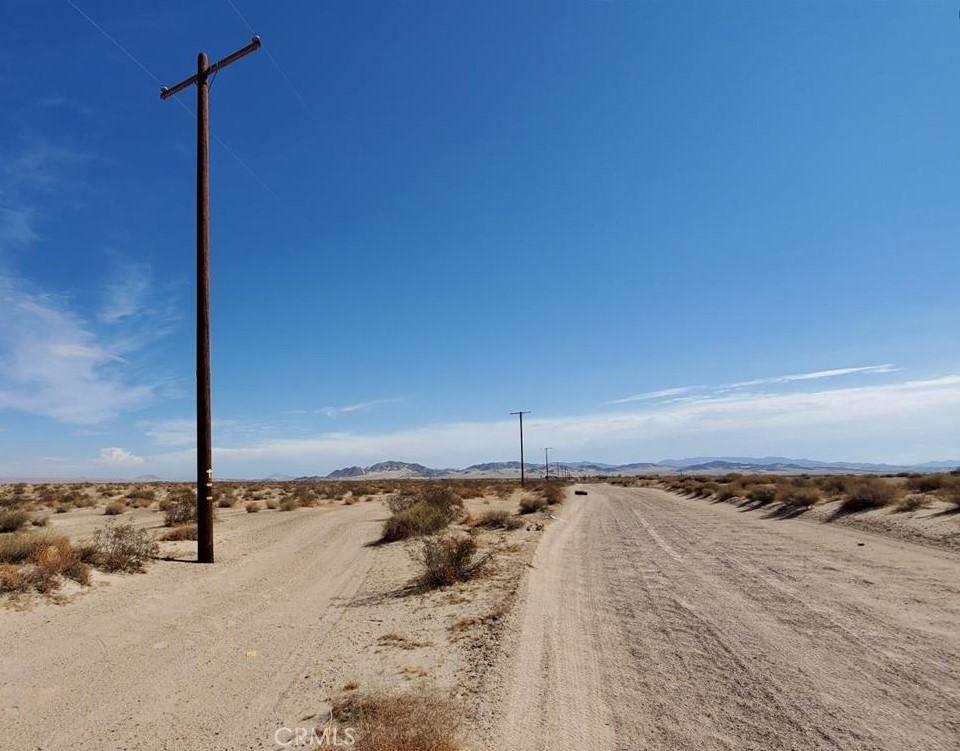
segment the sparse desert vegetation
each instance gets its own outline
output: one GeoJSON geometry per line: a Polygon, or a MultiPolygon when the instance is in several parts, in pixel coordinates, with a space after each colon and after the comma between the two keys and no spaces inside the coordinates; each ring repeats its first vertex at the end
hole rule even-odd
{"type": "Polygon", "coordinates": [[[477,576],[490,561],[491,554],[478,554],[476,541],[470,536],[443,535],[423,540],[416,552],[416,558],[420,566],[417,581],[419,586],[426,589],[448,586],[455,583],[468,581],[477,576]]]}
{"type": "Polygon", "coordinates": [[[788,518],[805,515],[827,521],[854,523],[881,533],[904,534],[939,545],[951,546],[954,536],[949,527],[903,528],[915,517],[931,522],[941,517],[948,520],[952,515],[960,513],[960,474],[939,472],[927,474],[870,475],[866,474],[796,474],[790,475],[729,473],[721,475],[698,475],[624,478],[614,484],[626,487],[660,487],[685,496],[711,501],[735,504],[742,508],[761,511],[771,517],[788,518]]]}
{"type": "Polygon", "coordinates": [[[436,692],[407,692],[364,693],[348,692],[336,698],[332,705],[336,726],[355,729],[356,733],[354,749],[358,751],[461,751],[463,711],[451,698],[436,692]]]}

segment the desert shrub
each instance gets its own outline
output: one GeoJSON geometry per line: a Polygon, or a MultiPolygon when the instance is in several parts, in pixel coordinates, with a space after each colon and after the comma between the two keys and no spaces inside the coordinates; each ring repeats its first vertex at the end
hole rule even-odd
{"type": "Polygon", "coordinates": [[[462,499],[451,489],[443,485],[429,485],[418,494],[421,501],[432,507],[442,510],[453,518],[463,506],[462,499]]]}
{"type": "Polygon", "coordinates": [[[471,537],[439,536],[423,540],[415,555],[420,568],[416,582],[422,587],[428,589],[447,586],[459,582],[467,581],[475,577],[489,561],[490,555],[477,556],[477,542],[471,537]]]}
{"type": "Polygon", "coordinates": [[[186,524],[170,528],[162,533],[158,539],[165,541],[194,541],[198,539],[197,524],[186,524]]]}
{"type": "Polygon", "coordinates": [[[61,586],[61,576],[85,585],[89,583],[89,566],[83,562],[66,537],[60,534],[45,531],[20,533],[0,537],[0,592],[13,593],[35,591],[42,593],[53,592],[61,586]]]}
{"type": "Polygon", "coordinates": [[[533,513],[547,507],[547,502],[541,496],[528,496],[521,499],[519,505],[520,513],[525,514],[533,513]]]}
{"type": "Polygon", "coordinates": [[[913,493],[905,496],[891,508],[893,513],[902,513],[916,511],[926,507],[930,501],[930,497],[919,493],[913,493]]]}
{"type": "Polygon", "coordinates": [[[104,513],[106,515],[118,515],[123,513],[128,509],[124,501],[116,500],[108,503],[105,508],[104,513]]]}
{"type": "Polygon", "coordinates": [[[554,484],[545,484],[540,490],[542,496],[547,505],[554,505],[563,503],[565,495],[564,488],[562,485],[554,484]]]}
{"type": "Polygon", "coordinates": [[[196,521],[197,505],[195,493],[189,490],[181,489],[171,494],[159,505],[164,514],[165,525],[169,527],[177,526],[196,521]]]}
{"type": "Polygon", "coordinates": [[[257,502],[248,502],[245,506],[247,513],[255,513],[259,512],[262,508],[261,504],[257,502]]]}
{"type": "Polygon", "coordinates": [[[422,502],[418,502],[409,508],[393,515],[385,522],[382,536],[382,540],[388,542],[404,539],[416,536],[433,534],[445,528],[453,518],[449,512],[440,507],[432,506],[422,502]]]}
{"type": "Polygon", "coordinates": [[[419,499],[415,496],[401,493],[392,494],[383,500],[390,511],[395,514],[406,510],[416,504],[419,499]]]}
{"type": "Polygon", "coordinates": [[[72,491],[63,496],[62,501],[71,504],[77,508],[90,508],[97,505],[97,498],[79,491],[72,491]]]}
{"type": "MultiPolygon", "coordinates": [[[[342,728],[354,728],[356,744],[352,746],[353,751],[458,751],[462,748],[460,741],[463,715],[455,703],[444,695],[421,691],[392,694],[363,694],[352,691],[333,700],[332,713],[335,723],[342,728]]],[[[339,737],[342,742],[346,737],[341,730],[339,737]]],[[[320,734],[324,728],[318,728],[320,734]]]]}
{"type": "Polygon", "coordinates": [[[132,572],[143,571],[146,561],[158,554],[159,548],[156,542],[152,540],[145,530],[137,529],[130,523],[118,524],[111,522],[96,530],[93,537],[93,544],[96,550],[97,565],[107,571],[132,572]]]}
{"type": "Polygon", "coordinates": [[[18,509],[0,511],[0,533],[6,533],[15,532],[27,525],[30,521],[30,514],[26,511],[18,509]]]}
{"type": "Polygon", "coordinates": [[[31,525],[38,528],[43,527],[49,526],[50,522],[50,518],[49,514],[44,514],[31,519],[31,525]]]}
{"type": "Polygon", "coordinates": [[[474,526],[495,529],[501,529],[512,530],[523,526],[523,521],[516,516],[504,511],[488,511],[481,516],[474,524],[474,526]]]}
{"type": "Polygon", "coordinates": [[[397,509],[385,523],[382,538],[386,542],[394,541],[422,535],[433,534],[448,526],[462,511],[462,500],[446,486],[438,485],[428,485],[415,496],[412,503],[406,500],[407,496],[395,496],[388,500],[387,504],[390,509],[397,509]]]}
{"type": "Polygon", "coordinates": [[[821,477],[816,480],[817,485],[828,495],[838,495],[846,493],[853,479],[849,476],[834,475],[821,477]]]}
{"type": "Polygon", "coordinates": [[[271,498],[266,501],[265,505],[267,509],[275,510],[279,508],[279,503],[275,498],[271,498]]]}
{"type": "Polygon", "coordinates": [[[947,475],[936,473],[938,474],[929,474],[910,477],[906,483],[906,487],[911,490],[921,493],[932,492],[941,489],[949,480],[947,475]]]}
{"type": "Polygon", "coordinates": [[[809,487],[787,486],[781,488],[777,493],[776,500],[783,505],[792,509],[806,509],[815,505],[820,502],[821,498],[820,492],[814,488],[809,487]]]}
{"type": "Polygon", "coordinates": [[[776,485],[756,485],[747,492],[747,498],[751,501],[759,505],[764,505],[773,502],[776,497],[776,485]]]}
{"type": "Polygon", "coordinates": [[[728,484],[720,487],[717,492],[717,499],[720,501],[728,501],[738,496],[738,494],[732,485],[728,484]]]}
{"type": "Polygon", "coordinates": [[[838,510],[841,513],[854,513],[886,506],[892,503],[896,496],[896,490],[892,485],[879,478],[868,477],[860,479],[849,488],[848,495],[842,502],[838,510]]]}
{"type": "Polygon", "coordinates": [[[232,489],[224,491],[219,489],[215,491],[215,499],[216,505],[220,508],[232,508],[237,504],[238,498],[234,490],[232,489]]]}
{"type": "Polygon", "coordinates": [[[297,499],[293,497],[288,497],[283,499],[279,505],[279,511],[291,511],[297,509],[300,505],[297,499]]]}

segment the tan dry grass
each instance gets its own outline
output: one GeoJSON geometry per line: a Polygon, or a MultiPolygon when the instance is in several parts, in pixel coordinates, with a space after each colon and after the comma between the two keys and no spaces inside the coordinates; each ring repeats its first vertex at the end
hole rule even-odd
{"type": "Polygon", "coordinates": [[[443,695],[426,692],[367,694],[353,692],[334,699],[333,714],[338,727],[354,729],[356,742],[353,751],[460,751],[462,747],[459,728],[463,721],[463,713],[455,702],[443,695]]]}

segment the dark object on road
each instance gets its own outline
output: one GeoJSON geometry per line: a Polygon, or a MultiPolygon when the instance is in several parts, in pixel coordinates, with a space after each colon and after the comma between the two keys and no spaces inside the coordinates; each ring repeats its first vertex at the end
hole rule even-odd
{"type": "Polygon", "coordinates": [[[580,495],[584,496],[588,495],[587,491],[585,490],[575,490],[575,495],[580,495]]]}

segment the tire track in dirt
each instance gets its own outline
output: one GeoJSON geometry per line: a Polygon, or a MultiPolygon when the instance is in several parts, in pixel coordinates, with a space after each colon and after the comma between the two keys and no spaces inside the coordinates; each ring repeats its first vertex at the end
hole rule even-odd
{"type": "Polygon", "coordinates": [[[520,750],[562,746],[573,737],[563,726],[565,718],[584,719],[591,733],[605,732],[591,747],[629,749],[958,749],[960,734],[960,636],[950,626],[959,614],[960,556],[872,536],[864,546],[860,532],[797,520],[783,521],[742,514],[733,507],[681,498],[661,491],[590,485],[588,496],[563,509],[562,521],[545,534],[520,614],[514,664],[505,661],[506,709],[498,740],[520,750]],[[577,688],[559,688],[576,674],[577,688]]]}

